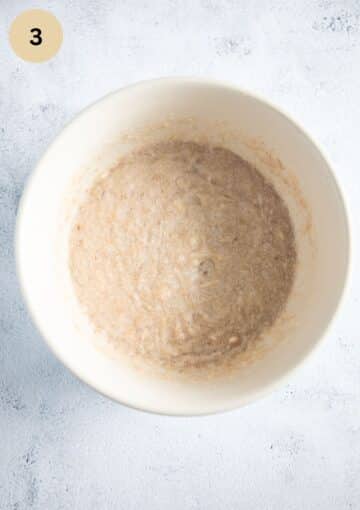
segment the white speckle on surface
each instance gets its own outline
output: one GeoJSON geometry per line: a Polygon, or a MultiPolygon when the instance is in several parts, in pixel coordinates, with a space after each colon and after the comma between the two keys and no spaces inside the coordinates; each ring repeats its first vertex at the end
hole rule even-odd
{"type": "MultiPolygon", "coordinates": [[[[0,510],[89,509],[232,509],[236,508],[301,510],[308,508],[331,510],[360,508],[360,350],[358,318],[360,290],[358,239],[360,229],[359,124],[360,114],[360,3],[356,0],[307,0],[254,2],[235,0],[87,0],[67,1],[43,0],[40,5],[54,13],[62,23],[65,42],[56,57],[47,63],[33,64],[22,62],[12,52],[4,36],[2,40],[0,90],[0,510]],[[103,398],[71,375],[51,354],[30,321],[19,292],[14,265],[13,238],[17,206],[27,176],[52,139],[79,110],[111,90],[136,81],[160,76],[193,74],[229,81],[266,96],[289,112],[317,139],[332,159],[338,177],[347,196],[353,224],[354,271],[345,307],[323,344],[307,365],[297,372],[287,386],[250,407],[220,416],[190,419],[165,418],[132,411],[103,398]]],[[[3,34],[7,34],[12,19],[23,10],[36,7],[30,0],[2,2],[0,25],[3,34]]]]}

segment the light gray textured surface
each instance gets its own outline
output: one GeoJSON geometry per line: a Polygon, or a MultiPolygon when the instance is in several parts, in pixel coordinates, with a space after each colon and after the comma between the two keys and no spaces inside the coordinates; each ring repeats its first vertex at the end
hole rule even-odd
{"type": "Polygon", "coordinates": [[[16,209],[25,179],[51,139],[80,109],[109,91],[135,81],[163,75],[194,74],[228,80],[264,94],[292,114],[328,151],[348,198],[355,229],[359,230],[360,204],[360,3],[356,0],[293,0],[243,0],[45,0],[35,3],[25,0],[1,1],[0,90],[0,510],[75,509],[236,509],[360,509],[360,336],[358,322],[360,286],[356,244],[351,289],[340,319],[315,357],[295,375],[289,385],[256,405],[221,416],[191,419],[173,419],[142,414],[117,405],[100,396],[73,377],[50,353],[29,319],[17,287],[12,246],[16,209]],[[58,16],[64,29],[64,44],[58,55],[50,62],[36,65],[22,62],[9,49],[6,36],[12,18],[27,8],[42,6],[58,16]]]}

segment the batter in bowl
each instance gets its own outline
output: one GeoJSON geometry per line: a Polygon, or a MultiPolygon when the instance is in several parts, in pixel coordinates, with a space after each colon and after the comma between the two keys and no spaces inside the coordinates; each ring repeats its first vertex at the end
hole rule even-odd
{"type": "Polygon", "coordinates": [[[76,295],[95,330],[104,335],[113,346],[152,365],[164,367],[181,372],[199,367],[217,366],[249,350],[274,323],[283,310],[292,287],[296,264],[296,249],[292,224],[287,207],[272,185],[251,165],[228,149],[179,141],[169,141],[143,148],[123,158],[118,165],[94,182],[77,212],[70,236],[69,266],[76,295]]]}

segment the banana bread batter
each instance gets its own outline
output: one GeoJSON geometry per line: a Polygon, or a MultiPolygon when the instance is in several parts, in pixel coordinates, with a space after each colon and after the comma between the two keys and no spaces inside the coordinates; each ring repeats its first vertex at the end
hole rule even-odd
{"type": "Polygon", "coordinates": [[[227,149],[187,142],[168,141],[133,152],[94,183],[78,210],[70,237],[69,265],[76,294],[94,328],[106,336],[107,340],[116,347],[147,362],[180,371],[219,364],[248,350],[275,321],[283,309],[292,287],[296,263],[296,251],[293,228],[286,205],[270,183],[251,165],[227,149]]]}

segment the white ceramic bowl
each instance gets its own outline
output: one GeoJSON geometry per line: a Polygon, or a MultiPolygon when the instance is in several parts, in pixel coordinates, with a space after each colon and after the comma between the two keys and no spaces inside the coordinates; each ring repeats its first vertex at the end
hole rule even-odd
{"type": "Polygon", "coordinates": [[[19,278],[28,307],[35,322],[48,344],[63,363],[88,384],[117,401],[139,409],[172,415],[192,415],[214,413],[242,406],[269,392],[308,356],[324,335],[336,312],[344,290],[349,267],[350,241],[348,222],[344,201],[328,161],[314,142],[289,117],[267,102],[234,86],[190,78],[170,78],[139,83],[110,94],[82,112],[64,129],[48,149],[32,174],[22,198],[17,221],[16,252],[19,278]],[[185,138],[207,140],[225,145],[256,164],[285,196],[294,222],[299,252],[299,264],[296,282],[286,312],[288,319],[282,329],[283,339],[250,366],[243,368],[231,377],[216,381],[187,381],[165,380],[154,375],[138,372],[106,355],[91,342],[75,319],[76,302],[66,297],[65,282],[69,283],[66,259],[66,218],[64,206],[70,194],[76,202],[76,193],[80,193],[80,175],[92,175],[108,166],[137,142],[128,133],[142,132],[142,141],[167,137],[175,128],[185,138]]]}

